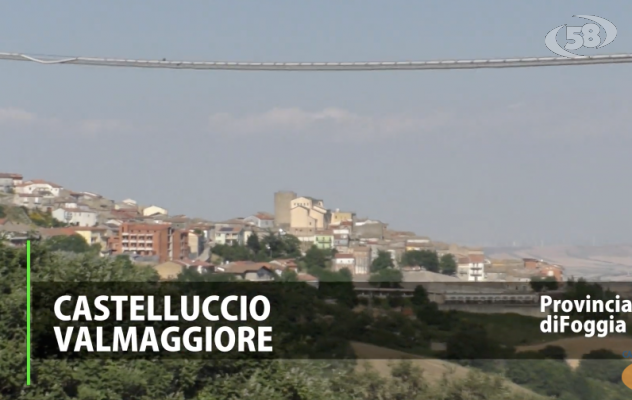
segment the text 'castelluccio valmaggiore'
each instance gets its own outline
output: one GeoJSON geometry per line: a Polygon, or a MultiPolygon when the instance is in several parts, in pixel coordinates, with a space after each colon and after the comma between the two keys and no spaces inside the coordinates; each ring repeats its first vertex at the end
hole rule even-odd
{"type": "Polygon", "coordinates": [[[210,352],[216,350],[224,353],[236,350],[240,352],[272,352],[272,346],[267,344],[271,341],[272,327],[268,326],[222,326],[214,328],[210,326],[189,326],[185,328],[175,325],[180,321],[206,321],[216,322],[222,320],[245,323],[251,321],[263,322],[269,317],[271,308],[269,300],[264,296],[254,296],[251,300],[246,296],[227,296],[223,299],[218,296],[209,296],[202,299],[198,296],[182,296],[180,310],[172,310],[170,296],[161,296],[160,312],[156,313],[154,296],[97,296],[92,303],[84,296],[73,297],[66,295],[56,299],[54,310],[56,318],[60,321],[72,322],[79,321],[93,321],[100,322],[112,320],[111,306],[115,306],[115,320],[120,322],[173,321],[174,325],[160,330],[160,338],[158,338],[154,327],[150,326],[113,326],[112,335],[104,335],[104,328],[98,325],[92,330],[85,326],[62,328],[58,326],[53,327],[60,352],[81,351],[104,353],[113,352],[210,352]],[[62,311],[62,304],[76,299],[73,315],[65,315],[62,311]],[[220,315],[214,315],[211,310],[211,305],[219,305],[220,315]],[[236,303],[238,311],[231,314],[229,303],[236,303]],[[106,337],[111,337],[111,343],[104,343],[106,337]]]}

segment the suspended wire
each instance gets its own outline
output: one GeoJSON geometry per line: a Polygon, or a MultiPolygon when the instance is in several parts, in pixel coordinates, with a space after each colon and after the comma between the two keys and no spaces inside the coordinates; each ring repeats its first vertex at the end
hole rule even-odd
{"type": "Polygon", "coordinates": [[[123,59],[84,57],[38,56],[39,58],[19,53],[0,53],[0,60],[27,61],[42,64],[64,64],[113,67],[156,68],[179,69],[210,70],[286,71],[347,71],[402,70],[466,69],[489,68],[507,68],[603,64],[628,63],[632,62],[632,54],[622,54],[587,56],[578,56],[573,58],[559,57],[540,57],[495,59],[457,60],[378,62],[234,62],[212,61],[178,61],[123,59]]]}

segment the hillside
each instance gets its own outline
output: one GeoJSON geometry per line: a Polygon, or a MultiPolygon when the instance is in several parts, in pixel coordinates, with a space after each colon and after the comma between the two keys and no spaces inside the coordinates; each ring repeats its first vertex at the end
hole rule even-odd
{"type": "Polygon", "coordinates": [[[620,354],[625,351],[632,349],[632,338],[628,336],[611,336],[601,339],[581,337],[565,338],[537,345],[519,346],[515,349],[520,352],[525,351],[537,351],[542,349],[547,346],[558,346],[564,348],[568,357],[567,362],[573,368],[577,367],[583,355],[595,350],[605,349],[611,351],[616,354],[620,354]]]}
{"type": "Polygon", "coordinates": [[[4,219],[5,218],[10,222],[24,224],[28,225],[32,225],[32,221],[24,210],[23,208],[5,204],[0,204],[0,215],[5,215],[4,219]]]}
{"type": "Polygon", "coordinates": [[[543,259],[548,262],[561,265],[565,268],[565,276],[583,277],[589,280],[596,281],[632,281],[632,245],[623,244],[619,245],[599,246],[560,246],[489,248],[485,249],[488,258],[502,259],[507,258],[532,258],[543,259]]]}
{"type": "MultiPolygon", "coordinates": [[[[420,356],[386,348],[359,342],[352,342],[352,346],[358,358],[364,358],[370,355],[373,357],[380,357],[384,359],[371,359],[358,362],[358,369],[362,368],[363,364],[367,363],[383,376],[389,376],[392,363],[396,360],[409,360],[424,371],[424,375],[429,381],[434,382],[439,381],[445,374],[453,374],[454,377],[459,379],[466,378],[471,369],[456,364],[441,360],[424,358],[420,356]]],[[[539,396],[533,392],[508,380],[504,380],[506,385],[517,392],[524,393],[539,397],[545,400],[545,397],[539,396]]]]}

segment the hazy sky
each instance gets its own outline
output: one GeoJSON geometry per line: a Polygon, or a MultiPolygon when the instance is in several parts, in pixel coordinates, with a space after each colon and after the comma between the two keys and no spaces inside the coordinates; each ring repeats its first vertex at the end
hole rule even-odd
{"type": "MultiPolygon", "coordinates": [[[[45,178],[75,190],[94,191],[115,199],[130,198],[167,207],[171,212],[217,219],[248,215],[259,210],[273,210],[273,192],[282,188],[325,199],[326,207],[352,210],[390,223],[393,228],[411,230],[439,239],[475,244],[521,241],[630,242],[632,197],[631,64],[623,65],[496,70],[361,72],[290,72],[186,71],[38,65],[24,62],[0,61],[0,171],[23,173],[27,178],[45,178]]],[[[244,61],[330,61],[419,60],[553,55],[544,45],[545,34],[561,24],[582,25],[587,21],[571,17],[577,14],[599,15],[618,26],[618,38],[608,46],[585,55],[629,52],[632,42],[632,4],[628,1],[593,2],[583,1],[372,1],[121,1],[81,2],[21,1],[0,8],[0,52],[136,58],[244,61]]]]}

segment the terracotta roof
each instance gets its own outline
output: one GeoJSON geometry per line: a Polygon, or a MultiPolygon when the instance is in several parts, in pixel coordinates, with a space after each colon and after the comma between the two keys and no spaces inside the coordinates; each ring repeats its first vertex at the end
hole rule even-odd
{"type": "Polygon", "coordinates": [[[42,235],[50,237],[57,236],[71,236],[76,234],[76,231],[72,228],[43,228],[39,230],[42,235]]]}
{"type": "Polygon", "coordinates": [[[254,216],[262,220],[274,220],[274,216],[271,215],[266,213],[260,212],[254,216]]]}
{"type": "Polygon", "coordinates": [[[468,257],[460,257],[462,258],[458,258],[458,264],[469,264],[470,262],[470,258],[468,257]]]}
{"type": "Polygon", "coordinates": [[[0,173],[0,178],[10,178],[19,180],[23,179],[23,176],[21,174],[11,173],[0,173]]]}
{"type": "Polygon", "coordinates": [[[485,260],[485,256],[482,254],[473,254],[469,256],[470,261],[473,263],[483,263],[485,260]]]}
{"type": "Polygon", "coordinates": [[[69,227],[69,229],[73,229],[76,231],[105,231],[109,228],[103,227],[69,227]]]}
{"type": "Polygon", "coordinates": [[[244,262],[236,262],[221,266],[220,268],[224,269],[224,273],[241,274],[249,272],[254,272],[264,268],[271,271],[278,269],[278,267],[268,263],[244,262]]]}
{"type": "Polygon", "coordinates": [[[54,188],[61,188],[63,187],[59,185],[54,183],[39,179],[32,179],[34,180],[30,180],[19,185],[19,186],[23,187],[24,186],[29,186],[35,184],[47,184],[54,188]]]}
{"type": "Polygon", "coordinates": [[[129,223],[124,223],[125,227],[129,229],[146,230],[162,230],[166,229],[170,227],[170,224],[153,224],[135,223],[131,223],[127,222],[129,223]]]}
{"type": "Polygon", "coordinates": [[[337,253],[335,256],[336,259],[347,258],[353,258],[355,257],[351,254],[347,254],[337,253]]]}

